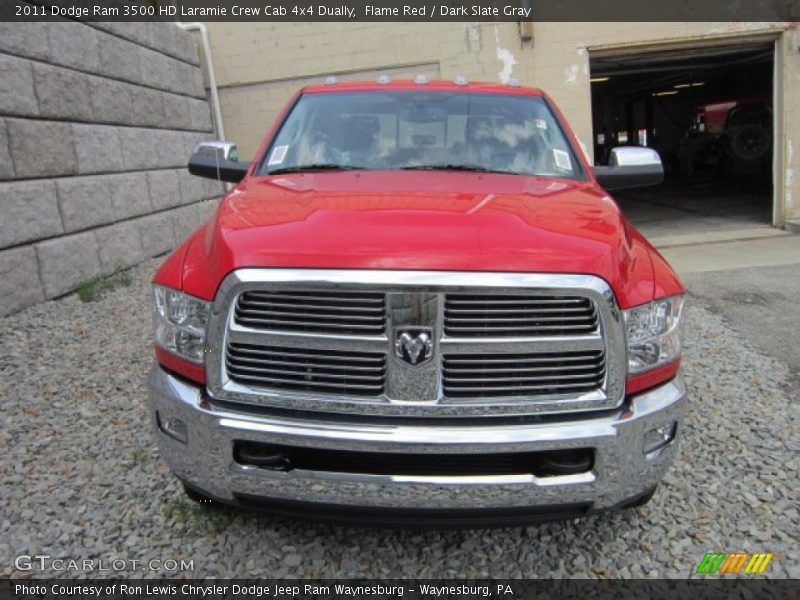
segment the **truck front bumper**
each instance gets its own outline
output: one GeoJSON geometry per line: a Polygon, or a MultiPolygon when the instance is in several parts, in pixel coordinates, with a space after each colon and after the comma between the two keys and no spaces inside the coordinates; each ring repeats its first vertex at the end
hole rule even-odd
{"type": "Polygon", "coordinates": [[[316,512],[326,516],[355,519],[409,516],[417,524],[448,519],[502,523],[572,515],[631,504],[657,486],[676,451],[681,433],[686,392],[680,378],[629,398],[621,409],[596,415],[573,415],[559,419],[541,419],[520,423],[486,421],[480,424],[374,422],[316,417],[302,418],[233,411],[212,402],[201,388],[168,374],[156,365],[148,378],[153,419],[161,453],[176,475],[189,487],[217,501],[246,506],[256,506],[286,513],[316,512]],[[395,475],[296,469],[283,471],[242,464],[235,458],[234,443],[251,442],[324,450],[378,453],[457,454],[468,463],[471,454],[515,453],[592,448],[594,459],[590,469],[582,473],[539,477],[529,474],[471,475],[395,475]],[[660,448],[646,452],[658,427],[672,434],[660,448]]]}

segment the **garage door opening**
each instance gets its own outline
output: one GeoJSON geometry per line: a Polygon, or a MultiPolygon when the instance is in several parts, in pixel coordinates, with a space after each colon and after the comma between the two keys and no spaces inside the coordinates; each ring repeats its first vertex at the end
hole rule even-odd
{"type": "Polygon", "coordinates": [[[660,153],[665,169],[665,182],[658,187],[618,192],[613,194],[628,218],[650,238],[664,239],[677,236],[706,234],[735,237],[752,229],[769,229],[773,220],[773,78],[774,46],[772,41],[608,56],[590,54],[595,164],[607,164],[608,152],[617,145],[639,145],[652,147],[660,153]]]}

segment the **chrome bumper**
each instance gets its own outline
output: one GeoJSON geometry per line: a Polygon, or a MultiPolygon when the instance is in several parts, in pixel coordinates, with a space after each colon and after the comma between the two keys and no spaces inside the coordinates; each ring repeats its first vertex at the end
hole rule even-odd
{"type": "Polygon", "coordinates": [[[237,504],[243,496],[326,505],[383,509],[513,509],[585,504],[594,509],[612,508],[647,492],[658,483],[676,451],[682,428],[682,414],[686,397],[685,388],[678,379],[631,398],[622,409],[599,416],[524,424],[451,425],[418,425],[297,419],[226,411],[210,403],[201,388],[189,384],[154,366],[148,381],[153,419],[162,455],[179,479],[219,500],[237,504]],[[273,444],[370,452],[461,453],[467,461],[470,453],[525,452],[589,447],[595,449],[595,462],[591,472],[538,478],[532,475],[456,476],[371,475],[295,470],[285,472],[240,465],[233,458],[234,440],[258,441],[273,444]],[[644,434],[654,428],[677,421],[677,437],[665,447],[647,455],[643,452],[644,434]],[[186,424],[186,443],[165,434],[156,416],[157,411],[161,419],[178,418],[186,424]]]}

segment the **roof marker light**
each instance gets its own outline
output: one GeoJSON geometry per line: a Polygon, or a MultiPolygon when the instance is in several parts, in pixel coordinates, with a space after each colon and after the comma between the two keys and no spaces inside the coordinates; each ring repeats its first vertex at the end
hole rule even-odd
{"type": "Polygon", "coordinates": [[[464,86],[468,84],[468,81],[466,77],[462,75],[460,75],[455,78],[454,83],[455,85],[464,86]]]}
{"type": "Polygon", "coordinates": [[[508,80],[508,84],[509,86],[514,87],[520,87],[521,85],[519,79],[513,78],[508,80]]]}
{"type": "Polygon", "coordinates": [[[416,75],[414,79],[414,83],[420,85],[425,85],[428,83],[428,79],[426,75],[418,74],[420,75],[416,75]]]}
{"type": "Polygon", "coordinates": [[[332,85],[337,83],[337,78],[334,76],[329,76],[325,78],[324,83],[326,85],[332,85]]]}
{"type": "Polygon", "coordinates": [[[390,84],[392,80],[390,76],[386,74],[380,74],[377,79],[377,83],[381,85],[385,85],[390,84]]]}

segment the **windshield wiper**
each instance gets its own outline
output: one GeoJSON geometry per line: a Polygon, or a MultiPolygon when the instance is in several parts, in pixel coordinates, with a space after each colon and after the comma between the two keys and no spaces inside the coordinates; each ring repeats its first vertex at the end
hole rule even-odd
{"type": "Polygon", "coordinates": [[[444,170],[463,171],[487,173],[516,174],[512,171],[496,170],[487,168],[480,165],[472,164],[421,164],[419,165],[414,165],[401,167],[402,170],[444,170]]]}
{"type": "Polygon", "coordinates": [[[365,168],[365,167],[332,163],[315,163],[313,164],[308,164],[274,169],[267,172],[267,175],[320,171],[332,171],[361,170],[365,168]]]}

